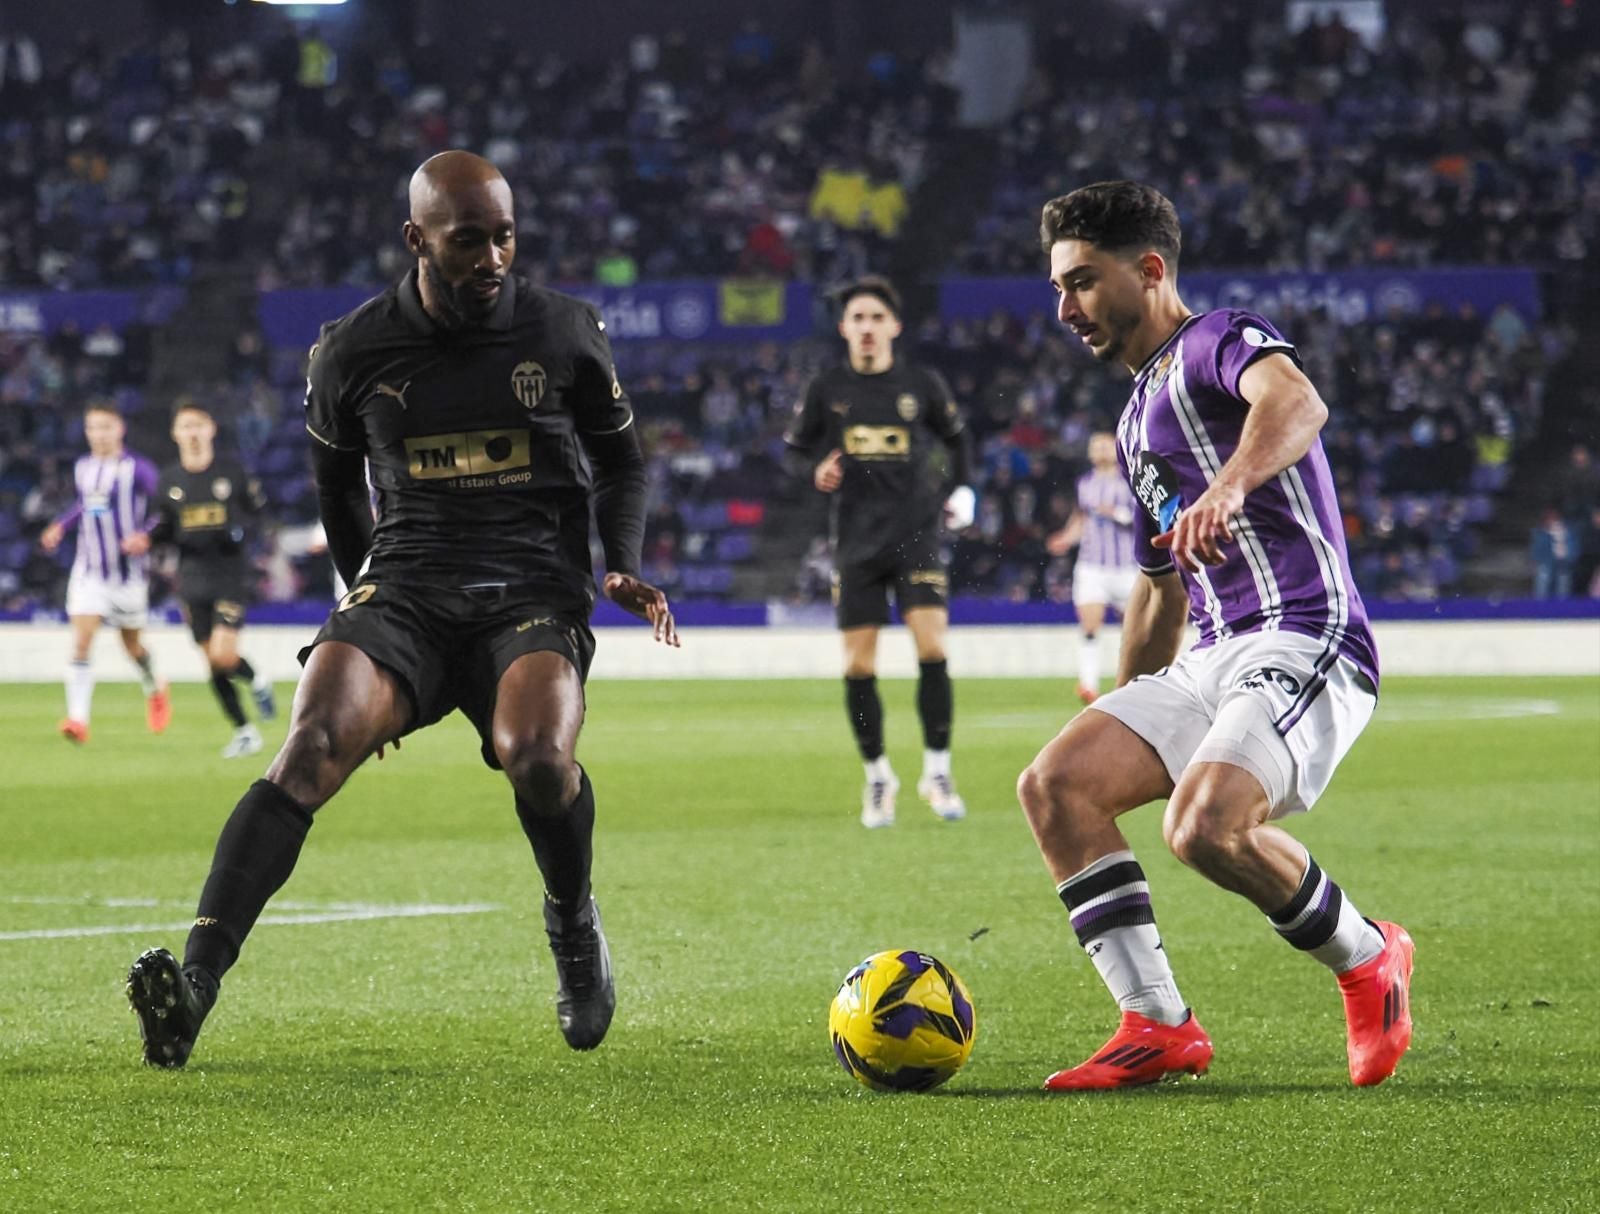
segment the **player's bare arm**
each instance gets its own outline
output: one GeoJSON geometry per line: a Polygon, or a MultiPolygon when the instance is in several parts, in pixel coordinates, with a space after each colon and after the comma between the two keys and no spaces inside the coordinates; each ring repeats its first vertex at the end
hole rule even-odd
{"type": "Polygon", "coordinates": [[[1192,573],[1202,564],[1216,566],[1226,559],[1221,547],[1232,539],[1232,520],[1243,508],[1246,495],[1306,455],[1326,421],[1329,411],[1310,381],[1287,355],[1268,355],[1253,362],[1240,377],[1240,393],[1248,408],[1238,448],[1202,495],[1178,516],[1172,531],[1153,540],[1157,548],[1170,548],[1176,562],[1192,573]]]}
{"type": "Polygon", "coordinates": [[[1082,510],[1075,510],[1062,527],[1048,536],[1046,540],[1046,548],[1050,555],[1055,556],[1065,555],[1080,543],[1083,536],[1085,522],[1082,510]]]}
{"type": "Polygon", "coordinates": [[[1141,675],[1152,674],[1171,664],[1175,659],[1181,646],[1187,614],[1187,595],[1179,578],[1171,571],[1156,575],[1143,574],[1136,579],[1129,601],[1123,624],[1117,685],[1121,687],[1141,675]]]}

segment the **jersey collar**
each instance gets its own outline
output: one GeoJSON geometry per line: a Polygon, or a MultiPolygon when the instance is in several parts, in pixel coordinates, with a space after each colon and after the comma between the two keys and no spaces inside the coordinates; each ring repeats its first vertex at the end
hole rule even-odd
{"type": "MultiPolygon", "coordinates": [[[[420,332],[435,333],[440,331],[438,324],[423,308],[417,281],[418,272],[415,265],[405,276],[397,288],[398,304],[402,315],[409,325],[420,332]]],[[[510,330],[516,305],[517,279],[508,273],[494,309],[481,327],[488,330],[504,332],[510,330]]]]}
{"type": "Polygon", "coordinates": [[[1134,380],[1136,384],[1143,379],[1164,352],[1168,350],[1187,329],[1204,314],[1200,313],[1194,313],[1186,317],[1167,339],[1155,350],[1146,359],[1134,376],[1134,380]]]}

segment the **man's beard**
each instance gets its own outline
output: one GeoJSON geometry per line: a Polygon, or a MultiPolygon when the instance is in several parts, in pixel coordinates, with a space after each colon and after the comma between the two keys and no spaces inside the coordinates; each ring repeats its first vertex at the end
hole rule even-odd
{"type": "Polygon", "coordinates": [[[479,323],[488,317],[498,299],[486,301],[474,296],[471,289],[474,281],[470,278],[456,286],[451,286],[440,271],[430,255],[424,255],[422,265],[434,302],[439,314],[435,319],[440,326],[448,330],[457,330],[479,323]]]}

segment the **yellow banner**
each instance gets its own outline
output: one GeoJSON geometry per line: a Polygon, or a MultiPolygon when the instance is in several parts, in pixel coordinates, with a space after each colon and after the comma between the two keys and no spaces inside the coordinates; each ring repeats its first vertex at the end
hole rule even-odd
{"type": "Polygon", "coordinates": [[[783,282],[760,279],[724,279],[719,284],[719,317],[722,325],[729,327],[758,327],[782,325],[786,317],[786,292],[783,282]]]}

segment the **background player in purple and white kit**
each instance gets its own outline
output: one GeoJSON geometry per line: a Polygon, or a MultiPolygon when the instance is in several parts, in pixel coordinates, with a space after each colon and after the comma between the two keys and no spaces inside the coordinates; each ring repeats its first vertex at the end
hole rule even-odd
{"type": "Polygon", "coordinates": [[[1123,1011],[1121,1026],[1104,1049],[1045,1081],[1051,1090],[1110,1088],[1205,1072],[1212,1045],[1180,994],[1154,921],[1148,884],[1115,819],[1147,802],[1168,797],[1162,835],[1179,860],[1259,907],[1282,937],[1334,970],[1344,999],[1351,1080],[1361,1086],[1387,1079],[1410,1042],[1409,988],[1413,943],[1398,924],[1368,921],[1276,819],[1311,808],[1369,719],[1377,701],[1377,655],[1361,599],[1351,577],[1329,467],[1318,436],[1328,412],[1289,342],[1262,317],[1233,309],[1191,314],[1175,288],[1181,233],[1173,205],[1156,190],[1127,181],[1093,184],[1045,204],[1040,230],[1062,319],[1100,361],[1124,363],[1135,377],[1118,429],[1119,457],[1137,499],[1134,552],[1141,567],[1124,623],[1118,685],[1047,744],[1019,780],[1019,797],[1077,936],[1123,1011]],[[1178,657],[1186,619],[1200,630],[1196,647],[1178,657]]]}
{"type": "Polygon", "coordinates": [[[75,462],[76,502],[40,534],[45,552],[54,552],[69,533],[77,532],[77,546],[65,604],[72,628],[72,656],[65,680],[67,714],[58,727],[63,736],[77,743],[87,742],[94,678],[89,659],[93,639],[103,620],[119,629],[124,647],[136,665],[147,703],[147,723],[152,732],[162,733],[171,719],[167,685],[157,678],[140,634],[148,617],[148,531],[155,521],[154,494],[159,474],[151,461],[124,448],[125,424],[117,408],[107,403],[87,406],[83,424],[90,451],[75,462]]]}
{"type": "Polygon", "coordinates": [[[1080,628],[1078,659],[1078,699],[1091,705],[1099,696],[1101,674],[1097,639],[1108,605],[1125,614],[1137,571],[1133,555],[1134,500],[1118,462],[1115,436],[1107,431],[1091,434],[1087,448],[1092,468],[1077,480],[1076,509],[1065,525],[1047,539],[1047,549],[1057,557],[1077,546],[1078,554],[1073,572],[1072,597],[1080,628]]]}

